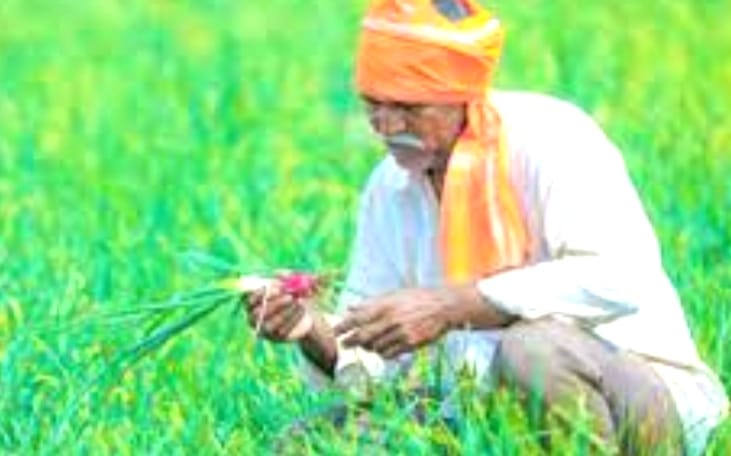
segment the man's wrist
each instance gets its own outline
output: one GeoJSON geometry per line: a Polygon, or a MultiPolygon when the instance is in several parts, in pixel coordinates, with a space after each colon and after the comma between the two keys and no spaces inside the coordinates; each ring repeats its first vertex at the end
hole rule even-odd
{"type": "Polygon", "coordinates": [[[471,326],[470,309],[476,305],[475,294],[477,290],[475,286],[471,284],[459,285],[443,287],[440,291],[442,301],[444,306],[443,311],[443,318],[448,331],[453,330],[466,329],[471,326]]]}
{"type": "Polygon", "coordinates": [[[508,313],[488,300],[480,291],[476,282],[466,284],[445,287],[441,290],[444,304],[444,320],[449,330],[456,329],[489,329],[503,327],[513,323],[518,317],[508,313]]]}
{"type": "Polygon", "coordinates": [[[300,349],[305,357],[320,368],[324,372],[331,377],[334,375],[334,371],[337,360],[337,346],[334,335],[329,325],[322,315],[318,314],[312,315],[314,323],[308,332],[298,341],[300,349]]]}

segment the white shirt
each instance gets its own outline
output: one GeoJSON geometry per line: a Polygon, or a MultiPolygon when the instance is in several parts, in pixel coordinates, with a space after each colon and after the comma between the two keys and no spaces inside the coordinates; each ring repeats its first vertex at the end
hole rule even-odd
{"type": "MultiPolygon", "coordinates": [[[[480,280],[478,287],[486,299],[506,311],[526,319],[560,315],[592,327],[596,334],[613,344],[646,358],[669,388],[684,426],[689,454],[700,454],[710,432],[726,415],[729,403],[720,381],[701,360],[694,345],[676,292],[663,269],[657,239],[627,172],[620,152],[590,117],[571,104],[549,97],[530,93],[494,92],[491,98],[503,119],[510,158],[511,180],[519,196],[522,212],[536,245],[529,265],[480,280]]],[[[426,176],[409,174],[388,156],[372,172],[362,196],[358,225],[345,292],[341,295],[340,311],[366,298],[405,287],[436,286],[444,283],[438,246],[439,207],[426,176]]],[[[468,365],[489,384],[488,369],[502,330],[484,331],[453,331],[445,337],[442,349],[454,370],[468,365]]],[[[386,362],[372,352],[339,347],[336,378],[342,385],[350,380],[337,377],[355,364],[376,378],[405,374],[414,362],[411,354],[386,362]]],[[[309,368],[310,379],[318,374],[309,368]]]]}

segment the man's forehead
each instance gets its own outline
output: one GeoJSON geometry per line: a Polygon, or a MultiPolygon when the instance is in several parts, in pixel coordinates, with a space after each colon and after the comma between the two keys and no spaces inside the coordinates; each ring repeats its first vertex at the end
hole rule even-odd
{"type": "Polygon", "coordinates": [[[404,102],[396,100],[386,100],[375,98],[371,96],[367,95],[360,95],[364,102],[371,105],[388,105],[398,107],[410,107],[425,106],[431,103],[426,103],[404,102]]]}
{"type": "Polygon", "coordinates": [[[361,97],[365,104],[367,109],[378,109],[389,108],[414,112],[425,112],[429,111],[440,112],[450,111],[463,108],[465,104],[461,103],[416,102],[405,102],[394,100],[381,100],[371,97],[362,95],[361,97]]]}
{"type": "Polygon", "coordinates": [[[431,111],[443,113],[444,112],[450,112],[464,109],[464,104],[460,103],[412,102],[403,102],[392,100],[381,100],[365,95],[361,95],[362,100],[364,101],[368,109],[381,108],[391,108],[410,111],[426,112],[431,111]]]}

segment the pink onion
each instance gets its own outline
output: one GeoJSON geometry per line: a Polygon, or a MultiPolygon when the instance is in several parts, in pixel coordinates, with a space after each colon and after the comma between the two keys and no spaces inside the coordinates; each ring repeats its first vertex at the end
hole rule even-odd
{"type": "Polygon", "coordinates": [[[318,279],[315,275],[298,272],[293,272],[278,277],[280,283],[284,292],[291,295],[296,298],[306,298],[311,297],[318,291],[320,283],[318,279]]]}

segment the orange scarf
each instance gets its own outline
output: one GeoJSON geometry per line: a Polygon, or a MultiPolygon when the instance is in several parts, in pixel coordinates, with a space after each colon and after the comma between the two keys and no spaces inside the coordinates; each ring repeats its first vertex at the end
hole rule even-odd
{"type": "Polygon", "coordinates": [[[356,83],[361,94],[380,100],[410,103],[465,103],[467,107],[467,123],[452,152],[447,171],[442,198],[440,220],[440,244],[445,275],[450,283],[459,283],[484,277],[526,263],[529,248],[529,238],[509,176],[509,166],[501,119],[489,100],[491,78],[502,48],[503,34],[499,21],[474,0],[462,0],[470,16],[454,23],[437,11],[430,0],[373,0],[363,23],[357,62],[356,83]]]}

